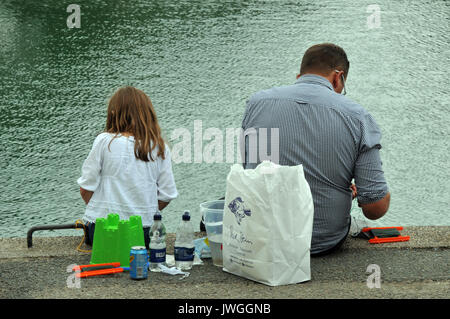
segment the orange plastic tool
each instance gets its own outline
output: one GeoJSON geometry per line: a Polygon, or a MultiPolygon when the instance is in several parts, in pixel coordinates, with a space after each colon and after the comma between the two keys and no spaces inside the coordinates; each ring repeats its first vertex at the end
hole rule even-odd
{"type": "MultiPolygon", "coordinates": [[[[374,237],[374,238],[369,239],[369,243],[374,244],[385,243],[394,242],[398,242],[409,241],[410,237],[411,236],[404,236],[386,237],[382,238],[375,236],[374,237]]],[[[403,227],[374,227],[372,228],[364,228],[363,227],[362,232],[368,232],[373,229],[392,229],[403,230],[403,227]]]]}
{"type": "Polygon", "coordinates": [[[124,269],[120,267],[117,268],[103,269],[91,271],[87,271],[78,273],[76,273],[76,277],[81,278],[89,277],[94,276],[111,274],[118,273],[120,273],[124,271],[124,269]]]}
{"type": "Polygon", "coordinates": [[[74,266],[72,269],[72,271],[81,270],[79,271],[85,270],[83,269],[89,270],[89,268],[111,268],[120,267],[120,262],[113,262],[111,263],[94,264],[84,265],[74,266]]]}
{"type": "Polygon", "coordinates": [[[369,243],[374,244],[385,243],[392,242],[396,242],[409,241],[410,237],[411,236],[397,236],[399,237],[381,238],[376,237],[374,238],[369,240],[369,243]]]}

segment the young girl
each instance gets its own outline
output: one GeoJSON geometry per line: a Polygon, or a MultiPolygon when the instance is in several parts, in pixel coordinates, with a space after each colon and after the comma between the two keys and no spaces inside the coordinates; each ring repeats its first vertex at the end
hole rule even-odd
{"type": "Polygon", "coordinates": [[[178,195],[172,171],[170,152],[168,147],[161,137],[161,132],[153,106],[148,96],[141,90],[128,86],[119,89],[109,101],[105,131],[97,136],[90,152],[82,167],[82,175],[77,181],[80,187],[80,193],[87,206],[83,219],[88,227],[87,244],[92,245],[96,219],[101,217],[105,218],[109,213],[118,213],[121,219],[128,219],[132,215],[140,215],[143,223],[146,247],[149,243],[148,232],[153,222],[153,216],[158,209],[162,210],[173,199],[178,195]]]}

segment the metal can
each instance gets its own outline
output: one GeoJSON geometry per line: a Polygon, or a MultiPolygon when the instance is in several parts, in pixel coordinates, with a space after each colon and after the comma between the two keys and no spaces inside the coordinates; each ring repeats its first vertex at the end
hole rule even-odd
{"type": "Polygon", "coordinates": [[[147,250],[145,246],[132,246],[130,252],[130,278],[135,279],[146,279],[148,275],[148,255],[147,250]]]}

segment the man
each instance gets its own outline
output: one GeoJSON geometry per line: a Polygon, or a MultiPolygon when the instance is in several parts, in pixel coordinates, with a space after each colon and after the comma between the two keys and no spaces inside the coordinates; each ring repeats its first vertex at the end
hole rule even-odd
{"type": "Polygon", "coordinates": [[[306,179],[310,186],[314,203],[314,219],[311,249],[311,256],[323,255],[333,251],[341,245],[347,236],[350,226],[350,213],[353,197],[357,197],[358,202],[365,216],[372,220],[382,217],[389,209],[390,195],[384,176],[379,152],[381,135],[380,129],[371,115],[361,106],[345,97],[345,83],[349,69],[349,62],[343,49],[333,44],[325,43],[312,46],[304,54],[297,80],[293,85],[277,87],[261,91],[253,95],[248,101],[242,125],[245,136],[245,151],[244,168],[255,168],[263,159],[257,151],[257,160],[252,163],[249,148],[250,135],[255,133],[258,138],[259,128],[266,128],[267,133],[272,128],[279,128],[279,138],[278,145],[271,145],[271,137],[267,136],[267,152],[278,147],[280,165],[303,165],[306,179]],[[352,185],[352,178],[357,186],[352,185]]]}

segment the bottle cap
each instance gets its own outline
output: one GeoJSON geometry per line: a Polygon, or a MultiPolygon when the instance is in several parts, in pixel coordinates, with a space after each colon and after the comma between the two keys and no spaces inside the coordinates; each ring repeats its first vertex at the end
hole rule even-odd
{"type": "Polygon", "coordinates": [[[187,221],[191,220],[190,219],[190,215],[189,211],[185,211],[182,217],[182,220],[187,221]]]}
{"type": "Polygon", "coordinates": [[[157,211],[154,216],[153,219],[156,220],[161,220],[162,218],[162,217],[158,211],[157,211]]]}

